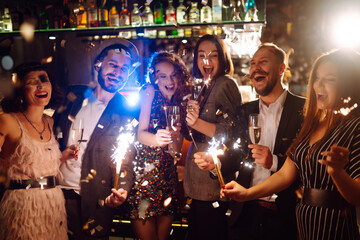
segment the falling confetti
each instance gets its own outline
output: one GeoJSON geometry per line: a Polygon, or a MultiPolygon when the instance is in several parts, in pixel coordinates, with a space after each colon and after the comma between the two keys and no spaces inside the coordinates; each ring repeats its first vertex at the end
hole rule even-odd
{"type": "Polygon", "coordinates": [[[170,204],[172,200],[171,196],[170,198],[169,196],[164,202],[164,207],[168,207],[170,204]]]}
{"type": "Polygon", "coordinates": [[[220,206],[218,202],[216,201],[212,203],[213,208],[218,208],[220,206]]]}

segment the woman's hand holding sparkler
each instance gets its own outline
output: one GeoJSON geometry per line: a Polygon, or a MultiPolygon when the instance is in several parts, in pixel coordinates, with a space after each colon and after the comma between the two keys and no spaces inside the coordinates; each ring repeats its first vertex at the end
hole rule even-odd
{"type": "Polygon", "coordinates": [[[349,149],[336,145],[332,145],[330,149],[330,151],[327,151],[320,153],[326,158],[318,160],[320,164],[327,166],[327,171],[329,175],[332,175],[337,173],[338,172],[342,171],[349,162],[349,149]]]}
{"type": "Polygon", "coordinates": [[[232,181],[228,183],[221,189],[220,193],[220,197],[228,197],[236,201],[242,202],[245,201],[249,200],[248,195],[248,189],[245,188],[241,186],[241,185],[234,181],[232,181]]]}
{"type": "Polygon", "coordinates": [[[194,154],[194,161],[200,169],[205,171],[209,171],[215,168],[215,165],[211,155],[206,152],[198,152],[194,154]]]}
{"type": "Polygon", "coordinates": [[[171,143],[172,143],[171,132],[170,132],[168,127],[165,129],[159,129],[155,135],[156,146],[164,147],[171,143]]]}
{"type": "Polygon", "coordinates": [[[127,196],[127,191],[121,188],[117,190],[113,188],[111,191],[113,192],[105,199],[105,204],[110,207],[117,207],[121,205],[126,200],[127,196]]]}
{"type": "Polygon", "coordinates": [[[187,109],[188,109],[186,117],[186,121],[188,126],[193,127],[196,123],[199,117],[199,113],[200,107],[198,102],[194,100],[189,100],[187,104],[187,109]],[[189,110],[190,108],[191,110],[191,111],[189,110]]]}

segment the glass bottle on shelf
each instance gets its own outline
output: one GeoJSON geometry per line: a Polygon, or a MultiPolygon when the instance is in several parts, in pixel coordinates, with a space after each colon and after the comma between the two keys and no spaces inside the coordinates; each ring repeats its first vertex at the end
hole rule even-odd
{"type": "MultiPolygon", "coordinates": [[[[143,14],[141,15],[142,17],[142,24],[145,26],[149,26],[154,24],[154,16],[152,11],[149,5],[150,4],[146,2],[145,4],[145,8],[143,14]]],[[[154,29],[145,29],[144,32],[145,37],[150,38],[156,38],[156,32],[158,32],[154,29]]]]}
{"type": "Polygon", "coordinates": [[[216,22],[221,22],[222,20],[222,0],[213,0],[212,3],[212,13],[213,21],[216,22]]]}
{"type": "Polygon", "coordinates": [[[140,12],[138,6],[137,2],[136,4],[135,2],[133,5],[133,10],[131,14],[131,25],[134,27],[140,26],[141,25],[141,21],[140,12]]]}
{"type": "Polygon", "coordinates": [[[150,7],[148,2],[145,3],[145,8],[142,15],[141,14],[142,25],[146,26],[151,25],[154,23],[154,16],[152,11],[150,7]]]}
{"type": "Polygon", "coordinates": [[[254,0],[247,0],[245,4],[246,10],[246,11],[245,21],[258,21],[257,12],[257,10],[256,5],[254,0]]]}
{"type": "Polygon", "coordinates": [[[98,16],[99,26],[104,27],[108,26],[109,24],[109,16],[108,11],[105,4],[106,2],[107,1],[102,1],[100,4],[98,11],[98,16]]]}
{"type": "Polygon", "coordinates": [[[192,23],[198,23],[200,22],[200,18],[199,9],[197,7],[197,2],[191,2],[191,8],[189,14],[189,22],[192,23]]]}
{"type": "Polygon", "coordinates": [[[161,0],[156,0],[156,2],[154,4],[154,20],[155,24],[160,24],[164,23],[163,10],[163,6],[161,0]]]}
{"type": "Polygon", "coordinates": [[[233,13],[232,21],[241,21],[242,17],[242,13],[243,13],[241,4],[241,0],[235,0],[237,1],[231,0],[234,2],[233,13]]]}
{"type": "Polygon", "coordinates": [[[4,10],[0,9],[0,31],[4,31],[3,20],[3,11],[4,10]]]}
{"type": "MultiPolygon", "coordinates": [[[[127,0],[124,0],[122,5],[122,9],[120,13],[120,26],[130,26],[130,13],[127,6],[127,0]]],[[[131,31],[122,31],[118,34],[122,37],[127,38],[131,38],[131,31]]]]}
{"type": "Polygon", "coordinates": [[[183,3],[183,0],[179,0],[179,5],[176,9],[176,21],[180,24],[187,23],[186,10],[186,8],[183,3]]]}
{"type": "Polygon", "coordinates": [[[99,27],[99,21],[98,12],[99,12],[95,1],[91,1],[90,4],[90,8],[88,10],[89,23],[90,27],[99,27]]]}
{"type": "Polygon", "coordinates": [[[128,9],[127,8],[127,0],[124,0],[122,5],[122,9],[120,13],[120,26],[129,26],[130,24],[130,13],[128,9]]]}
{"type": "Polygon", "coordinates": [[[3,22],[3,31],[8,32],[14,31],[13,30],[11,16],[10,17],[9,9],[7,8],[4,9],[4,14],[2,18],[3,22]]]}
{"type": "Polygon", "coordinates": [[[118,27],[119,25],[119,14],[117,10],[116,11],[116,6],[112,6],[112,7],[109,12],[109,26],[114,27],[118,27]]]}
{"type": "Polygon", "coordinates": [[[83,0],[79,0],[78,8],[74,9],[75,12],[76,10],[77,22],[77,28],[87,28],[87,12],[85,11],[84,2],[83,0]]]}
{"type": "Polygon", "coordinates": [[[166,9],[166,24],[174,24],[175,26],[176,22],[176,13],[175,9],[173,5],[173,1],[172,0],[168,0],[169,4],[167,8],[166,9]]]}
{"type": "Polygon", "coordinates": [[[232,4],[230,0],[223,0],[222,9],[222,20],[224,21],[228,21],[232,20],[232,15],[233,9],[231,8],[233,8],[232,4]]]}
{"type": "Polygon", "coordinates": [[[207,4],[207,1],[202,1],[202,3],[205,3],[203,7],[201,9],[200,16],[202,24],[204,22],[208,23],[212,22],[212,11],[211,7],[207,4]]]}

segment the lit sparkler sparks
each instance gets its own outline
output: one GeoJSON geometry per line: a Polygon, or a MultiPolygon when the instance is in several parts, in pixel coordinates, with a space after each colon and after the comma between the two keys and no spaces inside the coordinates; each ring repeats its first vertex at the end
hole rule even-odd
{"type": "Polygon", "coordinates": [[[112,156],[116,164],[116,175],[115,179],[114,188],[117,189],[118,187],[118,182],[119,180],[122,161],[124,159],[129,147],[134,141],[135,137],[135,133],[134,128],[138,125],[138,121],[134,118],[132,121],[127,124],[123,127],[120,128],[120,132],[117,138],[117,145],[114,152],[112,156]]]}
{"type": "Polygon", "coordinates": [[[343,99],[343,103],[346,104],[346,107],[343,107],[338,110],[335,110],[334,113],[337,114],[343,114],[341,115],[346,116],[354,109],[358,107],[357,103],[353,104],[350,108],[348,105],[351,100],[351,98],[349,97],[345,99],[343,99]]]}
{"type": "Polygon", "coordinates": [[[220,170],[218,155],[222,155],[225,151],[226,150],[226,146],[223,143],[224,138],[220,141],[216,141],[214,137],[210,143],[209,141],[209,145],[208,154],[210,154],[212,156],[214,163],[216,172],[221,186],[222,188],[225,184],[220,170]],[[222,146],[223,144],[223,148],[219,148],[221,144],[222,146]]]}

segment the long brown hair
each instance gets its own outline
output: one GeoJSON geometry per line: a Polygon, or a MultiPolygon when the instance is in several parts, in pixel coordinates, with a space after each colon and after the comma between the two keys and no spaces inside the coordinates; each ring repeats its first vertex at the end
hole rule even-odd
{"type": "Polygon", "coordinates": [[[207,41],[209,41],[213,43],[216,47],[218,52],[219,60],[219,71],[214,78],[214,79],[219,76],[227,74],[233,77],[234,69],[230,53],[229,53],[225,44],[223,40],[222,40],[216,35],[204,35],[204,36],[200,38],[197,42],[194,50],[193,67],[193,73],[195,77],[199,77],[199,78],[203,77],[197,63],[198,57],[198,52],[199,46],[202,42],[207,41]]]}
{"type": "MultiPolygon", "coordinates": [[[[319,126],[321,118],[322,120],[323,118],[328,127],[324,136],[326,136],[338,125],[345,120],[345,116],[339,114],[335,114],[334,111],[344,107],[343,99],[351,98],[350,105],[356,103],[360,103],[360,55],[352,50],[346,49],[339,49],[322,55],[316,59],[313,65],[310,76],[307,91],[307,99],[304,108],[304,123],[297,137],[288,150],[288,155],[294,153],[295,149],[302,139],[304,139],[308,134],[319,126]],[[320,65],[325,62],[331,62],[337,67],[339,81],[338,82],[337,101],[332,109],[328,109],[322,110],[317,108],[317,100],[313,86],[317,76],[317,71],[320,65]]],[[[346,118],[353,116],[359,116],[360,110],[359,108],[355,108],[346,118]]],[[[325,140],[320,140],[318,146],[324,141],[325,140]]]]}

